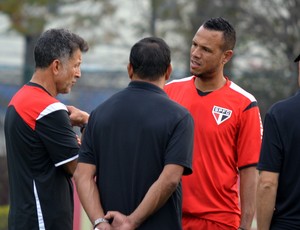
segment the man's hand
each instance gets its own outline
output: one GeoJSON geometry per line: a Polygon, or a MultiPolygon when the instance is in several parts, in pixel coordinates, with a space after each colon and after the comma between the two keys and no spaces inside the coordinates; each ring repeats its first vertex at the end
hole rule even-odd
{"type": "Polygon", "coordinates": [[[111,229],[114,230],[132,230],[136,229],[136,227],[133,221],[127,216],[126,216],[119,212],[115,211],[110,211],[103,217],[106,219],[113,219],[112,223],[111,224],[111,229]]]}
{"type": "Polygon", "coordinates": [[[78,126],[80,127],[88,122],[89,116],[89,114],[88,113],[77,108],[73,106],[67,106],[68,112],[69,110],[69,115],[71,122],[72,126],[78,126]]]}
{"type": "Polygon", "coordinates": [[[78,145],[81,145],[81,139],[77,134],[76,137],[78,145]]]}

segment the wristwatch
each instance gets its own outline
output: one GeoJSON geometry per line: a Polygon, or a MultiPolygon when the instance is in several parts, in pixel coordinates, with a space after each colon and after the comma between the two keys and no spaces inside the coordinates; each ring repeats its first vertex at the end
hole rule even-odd
{"type": "Polygon", "coordinates": [[[94,230],[99,230],[97,227],[98,224],[103,223],[108,223],[109,221],[107,219],[103,218],[99,218],[95,220],[94,223],[94,230]]]}

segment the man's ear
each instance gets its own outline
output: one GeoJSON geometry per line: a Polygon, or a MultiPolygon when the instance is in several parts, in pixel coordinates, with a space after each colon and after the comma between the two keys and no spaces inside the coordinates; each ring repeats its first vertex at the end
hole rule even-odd
{"type": "Polygon", "coordinates": [[[133,68],[131,64],[132,63],[128,63],[127,68],[129,78],[132,79],[133,75],[133,68]]]}
{"type": "Polygon", "coordinates": [[[53,72],[54,75],[57,75],[59,72],[60,68],[62,68],[61,63],[58,59],[55,59],[51,64],[51,68],[53,72]]]}
{"type": "Polygon", "coordinates": [[[226,50],[224,53],[224,55],[222,63],[225,64],[229,61],[230,61],[230,60],[232,57],[234,52],[232,51],[234,50],[226,50]]]}
{"type": "Polygon", "coordinates": [[[172,71],[172,66],[170,63],[169,65],[166,72],[165,77],[165,81],[168,81],[170,78],[172,71]]]}

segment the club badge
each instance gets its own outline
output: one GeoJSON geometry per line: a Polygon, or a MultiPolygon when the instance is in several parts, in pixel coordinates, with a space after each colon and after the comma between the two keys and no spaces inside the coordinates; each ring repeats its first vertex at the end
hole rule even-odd
{"type": "Polygon", "coordinates": [[[230,118],[232,113],[232,111],[228,109],[216,106],[214,106],[212,112],[213,115],[217,124],[219,125],[230,118]]]}

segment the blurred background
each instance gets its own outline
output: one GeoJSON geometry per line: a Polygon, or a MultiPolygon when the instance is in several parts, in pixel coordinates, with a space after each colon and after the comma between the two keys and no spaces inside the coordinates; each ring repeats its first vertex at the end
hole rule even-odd
{"type": "MultiPolygon", "coordinates": [[[[34,70],[33,51],[34,44],[39,36],[44,30],[55,27],[64,27],[80,35],[90,43],[90,50],[83,56],[82,77],[69,95],[59,95],[60,100],[67,104],[71,104],[89,112],[108,97],[127,85],[129,81],[126,70],[130,48],[137,41],[146,36],[155,36],[162,37],[170,46],[172,51],[173,79],[189,76],[189,54],[192,38],[203,21],[213,17],[223,17],[230,21],[237,31],[237,41],[234,58],[227,65],[225,71],[227,76],[236,83],[254,95],[258,101],[262,117],[274,102],[292,95],[298,90],[297,75],[297,65],[293,61],[300,52],[300,0],[233,0],[227,1],[217,0],[83,0],[0,0],[0,156],[0,230],[7,229],[7,216],[9,201],[5,145],[3,129],[4,118],[7,105],[14,93],[25,83],[29,81],[34,70]]],[[[92,229],[84,213],[76,196],[74,230],[81,230],[92,229]]],[[[253,229],[257,228],[254,222],[253,229]]]]}

